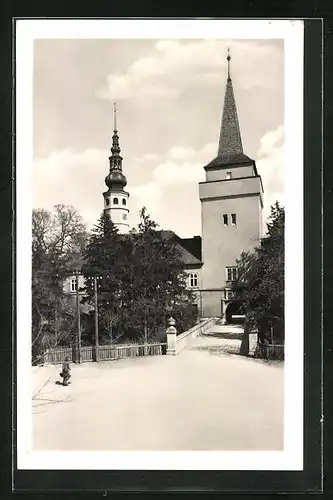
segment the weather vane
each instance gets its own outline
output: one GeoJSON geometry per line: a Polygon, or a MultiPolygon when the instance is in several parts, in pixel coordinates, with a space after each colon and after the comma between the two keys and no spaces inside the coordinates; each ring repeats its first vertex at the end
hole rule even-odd
{"type": "Polygon", "coordinates": [[[116,106],[116,102],[114,102],[114,128],[115,132],[117,130],[117,126],[116,113],[118,110],[116,106]]]}
{"type": "Polygon", "coordinates": [[[230,50],[228,47],[227,51],[228,53],[227,57],[228,65],[228,79],[230,79],[230,62],[231,58],[230,54],[230,50]]]}

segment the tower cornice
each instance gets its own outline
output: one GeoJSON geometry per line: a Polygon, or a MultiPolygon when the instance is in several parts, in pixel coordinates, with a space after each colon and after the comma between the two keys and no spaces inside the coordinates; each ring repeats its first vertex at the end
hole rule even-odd
{"type": "Polygon", "coordinates": [[[255,165],[255,161],[246,155],[242,154],[243,155],[219,155],[206,165],[204,167],[205,170],[212,170],[234,168],[248,166],[255,165]]]}

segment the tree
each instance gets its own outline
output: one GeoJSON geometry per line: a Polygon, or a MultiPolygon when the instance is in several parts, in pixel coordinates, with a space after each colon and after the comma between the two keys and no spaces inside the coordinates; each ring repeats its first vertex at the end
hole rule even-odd
{"type": "MultiPolygon", "coordinates": [[[[85,225],[81,216],[74,207],[60,204],[54,206],[52,213],[44,209],[37,209],[33,210],[32,219],[32,247],[35,258],[44,256],[61,270],[66,269],[67,265],[74,260],[82,255],[86,244],[88,234],[85,225]]],[[[41,260],[38,265],[42,264],[41,260]]]]}
{"type": "Polygon", "coordinates": [[[109,309],[105,309],[104,313],[102,316],[102,324],[104,328],[108,335],[108,343],[112,345],[118,341],[122,336],[122,332],[118,330],[115,334],[115,329],[118,325],[120,321],[121,315],[119,309],[111,308],[107,308],[109,309]]]}
{"type": "Polygon", "coordinates": [[[130,309],[127,320],[128,327],[143,332],[144,341],[152,340],[161,326],[165,327],[167,314],[177,305],[178,309],[183,309],[193,302],[193,297],[191,292],[187,290],[184,266],[173,232],[159,230],[156,222],[152,220],[144,206],[140,212],[140,221],[136,230],[131,231],[131,236],[133,244],[132,256],[130,264],[132,268],[131,277],[131,287],[127,289],[128,300],[126,302],[130,309]]]}
{"type": "MultiPolygon", "coordinates": [[[[192,295],[186,288],[184,265],[173,233],[160,230],[144,208],[140,212],[140,223],[128,235],[120,235],[107,214],[102,214],[90,238],[85,255],[85,264],[82,269],[86,279],[86,296],[84,300],[93,303],[94,297],[94,289],[93,276],[99,276],[98,301],[99,324],[102,328],[101,341],[114,342],[124,339],[147,342],[156,339],[156,334],[161,328],[165,329],[167,315],[177,311],[180,316],[193,301],[192,295]]],[[[188,309],[185,318],[189,322],[188,309]]]]}
{"type": "Polygon", "coordinates": [[[70,263],[81,254],[86,240],[87,232],[82,218],[72,206],[56,205],[52,212],[42,209],[34,209],[32,215],[32,356],[34,361],[44,353],[46,348],[70,341],[72,327],[75,323],[75,318],[72,310],[63,292],[62,284],[70,263]]]}
{"type": "Polygon", "coordinates": [[[90,236],[84,257],[85,261],[82,271],[86,279],[84,302],[94,303],[95,285],[94,278],[97,278],[96,282],[98,285],[98,311],[101,324],[103,328],[101,332],[101,337],[111,338],[120,337],[115,331],[117,325],[121,316],[120,314],[122,291],[124,287],[126,271],[127,267],[126,260],[128,252],[128,241],[122,237],[108,215],[103,211],[90,236]]]}
{"type": "Polygon", "coordinates": [[[237,263],[238,267],[238,278],[233,288],[236,296],[242,300],[246,314],[243,340],[240,353],[248,354],[248,333],[255,324],[259,327],[259,333],[265,336],[266,323],[271,320],[275,320],[280,326],[280,330],[284,330],[284,234],[285,212],[277,201],[271,208],[271,212],[267,224],[267,235],[262,239],[261,244],[253,253],[243,253],[237,263]]]}

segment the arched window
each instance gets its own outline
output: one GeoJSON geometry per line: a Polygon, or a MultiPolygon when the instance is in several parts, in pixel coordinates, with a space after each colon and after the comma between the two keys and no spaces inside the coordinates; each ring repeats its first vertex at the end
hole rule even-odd
{"type": "Polygon", "coordinates": [[[122,204],[125,205],[126,205],[126,199],[123,198],[122,200],[122,204]]]}
{"type": "Polygon", "coordinates": [[[113,204],[118,204],[119,202],[118,203],[118,198],[114,198],[113,200],[113,204]]]}
{"type": "Polygon", "coordinates": [[[110,201],[109,198],[105,198],[107,199],[104,201],[106,201],[106,205],[109,205],[110,201]]]}

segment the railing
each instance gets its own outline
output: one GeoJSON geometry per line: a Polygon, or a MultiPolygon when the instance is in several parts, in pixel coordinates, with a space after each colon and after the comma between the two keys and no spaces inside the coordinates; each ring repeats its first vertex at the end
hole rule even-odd
{"type": "Polygon", "coordinates": [[[93,349],[95,349],[91,346],[87,346],[89,347],[81,347],[81,361],[84,362],[89,362],[93,361],[93,349]]]}
{"type": "Polygon", "coordinates": [[[268,359],[284,359],[284,345],[282,344],[270,344],[259,342],[258,345],[259,351],[259,355],[261,358],[268,359]]]}
{"type": "Polygon", "coordinates": [[[75,349],[64,347],[59,347],[55,349],[49,349],[44,353],[43,362],[45,363],[60,364],[64,362],[66,357],[70,360],[68,361],[73,361],[75,358],[75,349]]]}
{"type": "Polygon", "coordinates": [[[186,331],[178,335],[176,334],[176,330],[167,332],[167,341],[168,345],[167,354],[176,355],[180,353],[185,347],[191,343],[192,339],[203,333],[208,329],[214,324],[215,324],[218,318],[208,318],[206,319],[202,319],[198,324],[186,331]]]}
{"type": "MultiPolygon", "coordinates": [[[[135,345],[105,345],[97,347],[97,351],[95,346],[81,347],[81,362],[102,361],[106,361],[145,356],[153,356],[165,354],[166,350],[166,343],[161,343],[157,344],[135,345]]],[[[62,364],[67,356],[71,362],[75,360],[75,349],[61,347],[57,347],[46,351],[44,355],[44,363],[55,364],[62,364]]]]}
{"type": "Polygon", "coordinates": [[[99,360],[118,359],[146,356],[162,355],[165,350],[162,348],[166,346],[166,343],[162,343],[160,344],[132,345],[120,346],[100,346],[98,350],[99,352],[98,356],[99,360]]]}

